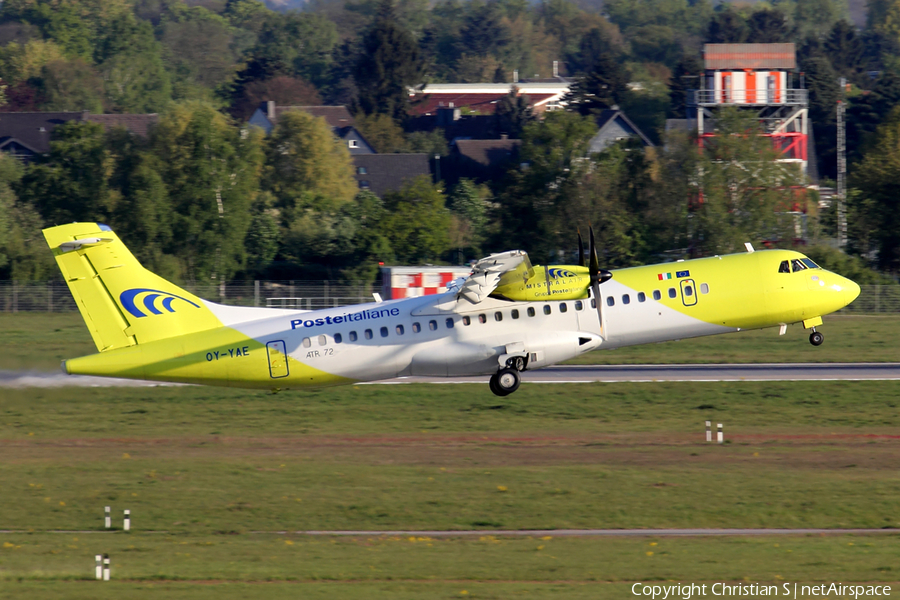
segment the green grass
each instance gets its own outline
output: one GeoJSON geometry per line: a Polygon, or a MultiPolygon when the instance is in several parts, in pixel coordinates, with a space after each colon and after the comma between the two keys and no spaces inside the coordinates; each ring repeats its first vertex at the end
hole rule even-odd
{"type": "Polygon", "coordinates": [[[411,539],[403,537],[328,538],[253,532],[322,529],[491,529],[711,527],[900,527],[896,505],[900,495],[899,382],[746,382],[528,385],[507,398],[497,399],[482,385],[351,386],[316,392],[267,393],[196,387],[3,390],[0,396],[0,528],[21,531],[0,536],[0,598],[143,598],[161,594],[174,598],[628,598],[632,581],[801,581],[897,581],[896,535],[750,538],[490,538],[411,539]],[[117,527],[124,508],[133,511],[133,533],[102,531],[104,505],[112,505],[117,527]],[[113,555],[114,583],[91,582],[95,553],[113,555]],[[703,421],[724,422],[728,444],[703,443],[703,421]],[[91,533],[52,534],[51,529],[85,530],[91,533]]]}
{"type": "MultiPolygon", "coordinates": [[[[596,351],[575,359],[572,364],[696,363],[709,362],[900,362],[900,319],[896,316],[829,316],[821,329],[826,335],[826,343],[817,348],[808,344],[808,333],[799,326],[791,326],[785,336],[778,336],[777,328],[633,347],[610,351],[596,351]]],[[[0,355],[0,370],[17,370],[30,369],[44,371],[57,371],[62,360],[97,352],[78,313],[0,313],[0,345],[11,350],[0,355]]]]}

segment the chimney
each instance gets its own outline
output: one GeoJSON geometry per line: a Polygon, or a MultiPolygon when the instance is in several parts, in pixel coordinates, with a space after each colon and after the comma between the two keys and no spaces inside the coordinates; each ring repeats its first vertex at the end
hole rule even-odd
{"type": "Polygon", "coordinates": [[[518,83],[519,79],[519,74],[518,69],[517,69],[513,71],[513,83],[518,83]]]}
{"type": "Polygon", "coordinates": [[[267,118],[271,121],[275,120],[275,108],[276,104],[275,101],[266,101],[266,110],[267,118]]]}
{"type": "Polygon", "coordinates": [[[559,77],[558,61],[554,60],[553,63],[553,77],[555,78],[559,77]]]}

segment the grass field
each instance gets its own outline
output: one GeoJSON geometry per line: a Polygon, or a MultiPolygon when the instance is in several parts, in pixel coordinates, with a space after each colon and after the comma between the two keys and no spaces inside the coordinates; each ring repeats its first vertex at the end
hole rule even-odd
{"type": "Polygon", "coordinates": [[[173,598],[460,598],[626,598],[634,581],[897,581],[896,535],[739,538],[502,538],[489,535],[463,539],[391,537],[327,538],[254,532],[324,529],[493,529],[711,527],[900,527],[899,382],[746,383],[524,385],[515,395],[499,400],[481,385],[354,386],[318,392],[273,394],[192,387],[3,390],[0,405],[0,528],[20,531],[0,535],[0,597],[85,598],[145,598],[161,593],[173,598]],[[111,505],[119,526],[123,508],[132,510],[134,532],[102,533],[104,505],[111,505]],[[113,555],[115,583],[91,583],[94,553],[113,555]],[[703,443],[703,421],[723,422],[729,444],[703,443]],[[53,534],[52,529],[85,530],[93,533],[53,534]]]}
{"type": "MultiPolygon", "coordinates": [[[[821,330],[826,336],[825,344],[817,348],[808,343],[808,333],[799,326],[791,326],[785,336],[778,336],[777,328],[648,345],[609,351],[596,351],[579,357],[573,364],[618,364],[730,362],[740,363],[773,362],[900,362],[900,316],[835,316],[827,317],[821,330]]],[[[58,371],[61,360],[97,352],[78,313],[0,313],[0,347],[15,349],[0,355],[0,370],[21,370],[58,371]]]]}

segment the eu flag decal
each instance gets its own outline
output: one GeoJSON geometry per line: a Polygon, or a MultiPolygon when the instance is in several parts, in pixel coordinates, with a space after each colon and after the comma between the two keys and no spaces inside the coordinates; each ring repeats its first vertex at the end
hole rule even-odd
{"type": "Polygon", "coordinates": [[[658,276],[658,280],[671,280],[672,278],[672,274],[670,273],[659,273],[658,276]]]}
{"type": "Polygon", "coordinates": [[[676,274],[676,278],[680,278],[689,277],[690,275],[689,271],[685,270],[686,271],[677,271],[676,274]]]}

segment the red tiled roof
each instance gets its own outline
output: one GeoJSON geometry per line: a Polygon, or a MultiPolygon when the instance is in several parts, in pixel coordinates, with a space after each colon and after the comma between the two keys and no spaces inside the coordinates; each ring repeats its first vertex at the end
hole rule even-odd
{"type": "MultiPolygon", "coordinates": [[[[426,93],[413,99],[411,112],[416,115],[428,115],[433,114],[440,108],[468,108],[482,114],[493,114],[498,101],[509,93],[508,92],[495,94],[491,93],[426,93]]],[[[552,98],[555,94],[527,94],[533,106],[552,98]]]]}

